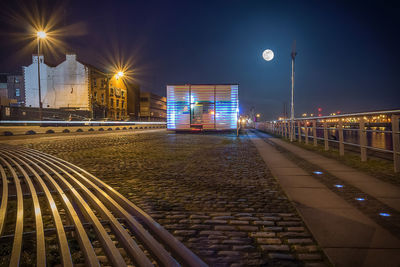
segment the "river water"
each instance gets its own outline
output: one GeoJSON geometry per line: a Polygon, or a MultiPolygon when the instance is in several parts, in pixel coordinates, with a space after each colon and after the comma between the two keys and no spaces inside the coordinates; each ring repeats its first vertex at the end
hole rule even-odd
{"type": "MultiPolygon", "coordinates": [[[[367,132],[367,146],[383,149],[389,150],[393,150],[392,137],[392,133],[372,132],[367,132]]],[[[359,144],[359,133],[357,129],[349,129],[345,128],[343,132],[344,142],[351,143],[359,144]]],[[[328,130],[328,135],[330,140],[339,140],[339,134],[337,129],[328,130]]],[[[372,127],[370,130],[390,131],[391,129],[387,127],[372,127]]],[[[317,129],[317,137],[324,138],[323,129],[317,129]]],[[[308,131],[309,136],[312,136],[312,129],[309,128],[308,131]]]]}

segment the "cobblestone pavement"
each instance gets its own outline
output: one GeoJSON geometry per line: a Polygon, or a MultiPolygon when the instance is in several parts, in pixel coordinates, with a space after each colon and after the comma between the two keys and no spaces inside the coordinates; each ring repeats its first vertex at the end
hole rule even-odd
{"type": "Polygon", "coordinates": [[[149,214],[209,264],[215,266],[263,265],[268,266],[326,266],[327,261],[294,208],[268,170],[250,140],[245,136],[238,138],[230,134],[180,134],[160,132],[135,134],[124,133],[107,136],[88,136],[88,138],[44,140],[40,142],[26,141],[25,146],[43,151],[64,159],[84,168],[114,187],[149,214]]]}

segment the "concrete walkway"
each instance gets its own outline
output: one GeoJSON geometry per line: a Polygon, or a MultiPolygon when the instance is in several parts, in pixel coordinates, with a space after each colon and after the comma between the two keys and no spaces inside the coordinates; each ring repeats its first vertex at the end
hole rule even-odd
{"type": "MultiPolygon", "coordinates": [[[[247,133],[253,142],[272,173],[280,183],[287,196],[293,201],[298,211],[303,218],[307,226],[332,263],[336,266],[400,266],[400,240],[358,210],[287,158],[275,148],[252,133],[247,133]]],[[[282,141],[276,138],[270,138],[271,141],[275,142],[299,156],[304,158],[317,165],[322,166],[342,179],[372,195],[393,208],[398,207],[398,188],[390,184],[390,189],[387,184],[367,175],[364,178],[363,174],[334,161],[282,141]],[[394,201],[388,201],[393,197],[394,201]]],[[[263,134],[265,138],[270,136],[263,134]]]]}

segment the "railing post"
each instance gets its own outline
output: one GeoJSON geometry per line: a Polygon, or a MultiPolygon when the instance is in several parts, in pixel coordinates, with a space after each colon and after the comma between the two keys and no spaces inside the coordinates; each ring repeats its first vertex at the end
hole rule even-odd
{"type": "Polygon", "coordinates": [[[287,120],[285,125],[286,127],[286,138],[289,138],[289,123],[287,120]]]}
{"type": "Polygon", "coordinates": [[[283,124],[283,136],[286,137],[286,120],[283,124]]]}
{"type": "Polygon", "coordinates": [[[313,123],[313,142],[314,146],[317,146],[317,120],[314,120],[313,123]]]}
{"type": "Polygon", "coordinates": [[[323,122],[324,134],[324,141],[325,151],[328,151],[329,149],[329,141],[328,137],[327,122],[325,122],[327,121],[323,122]]]}
{"type": "Polygon", "coordinates": [[[308,138],[308,125],[307,127],[308,121],[306,121],[304,122],[305,136],[305,142],[307,145],[309,141],[308,138]]]}
{"type": "Polygon", "coordinates": [[[400,155],[397,153],[400,153],[400,142],[399,125],[399,121],[400,115],[392,115],[391,119],[392,123],[392,130],[393,150],[394,170],[394,172],[400,172],[400,155]]]}
{"type": "Polygon", "coordinates": [[[365,162],[366,160],[367,162],[367,150],[366,145],[367,147],[367,141],[365,129],[365,122],[364,118],[361,118],[359,124],[359,131],[360,143],[361,161],[365,162]]]}
{"type": "Polygon", "coordinates": [[[339,118],[338,128],[339,132],[339,152],[340,156],[343,156],[344,154],[344,145],[343,141],[344,143],[343,130],[343,123],[342,119],[339,118]]]}
{"type": "Polygon", "coordinates": [[[301,142],[301,138],[302,140],[301,133],[301,123],[302,122],[298,121],[298,140],[300,144],[301,142]]]}

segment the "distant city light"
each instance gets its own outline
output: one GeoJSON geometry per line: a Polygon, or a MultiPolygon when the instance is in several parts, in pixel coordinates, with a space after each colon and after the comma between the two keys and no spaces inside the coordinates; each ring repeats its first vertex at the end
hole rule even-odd
{"type": "Polygon", "coordinates": [[[381,216],[385,217],[389,217],[392,216],[388,213],[382,212],[378,214],[381,216]]]}
{"type": "Polygon", "coordinates": [[[343,188],[343,185],[337,184],[334,186],[338,188],[343,188]]]}
{"type": "Polygon", "coordinates": [[[320,171],[314,171],[313,173],[317,175],[321,175],[324,173],[320,171]]]}

